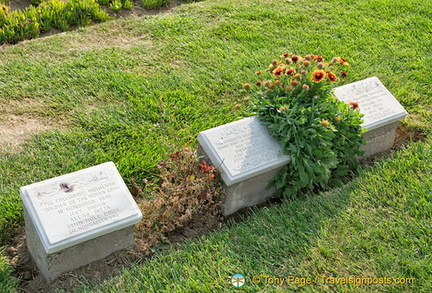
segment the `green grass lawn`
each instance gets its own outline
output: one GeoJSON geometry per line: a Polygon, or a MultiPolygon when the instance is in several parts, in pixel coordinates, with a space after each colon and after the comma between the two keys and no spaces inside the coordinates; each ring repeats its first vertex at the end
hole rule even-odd
{"type": "MultiPolygon", "coordinates": [[[[0,153],[0,247],[9,245],[15,227],[24,224],[18,187],[111,160],[115,162],[127,184],[152,177],[156,166],[167,152],[187,146],[196,146],[196,136],[201,131],[249,115],[243,101],[242,83],[253,80],[255,71],[266,68],[270,60],[285,52],[321,54],[328,59],[334,56],[346,57],[351,64],[346,83],[376,75],[411,114],[404,123],[412,129],[429,134],[427,141],[411,145],[383,163],[367,170],[344,188],[258,211],[244,222],[222,230],[140,266],[125,270],[119,277],[87,290],[113,291],[188,292],[232,291],[229,278],[236,273],[245,274],[247,283],[243,289],[249,292],[284,291],[289,287],[252,285],[250,281],[253,275],[313,277],[320,275],[339,277],[414,278],[415,283],[407,285],[363,286],[315,284],[288,290],[321,291],[325,290],[352,291],[428,292],[431,285],[431,152],[432,100],[430,85],[432,3],[423,0],[325,1],[300,0],[284,1],[220,0],[183,5],[168,14],[112,21],[66,33],[0,48],[0,124],[14,117],[38,119],[50,128],[34,135],[17,149],[2,147],[0,153]]],[[[8,276],[10,268],[4,258],[0,258],[0,289],[17,286],[8,276]]]]}

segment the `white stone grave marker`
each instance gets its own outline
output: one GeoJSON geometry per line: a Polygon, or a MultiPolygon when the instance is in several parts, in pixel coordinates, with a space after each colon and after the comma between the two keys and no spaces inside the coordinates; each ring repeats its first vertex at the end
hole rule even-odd
{"type": "Polygon", "coordinates": [[[132,226],[141,220],[142,215],[113,162],[109,162],[19,188],[23,202],[26,222],[27,245],[32,256],[42,273],[48,281],[51,281],[64,271],[76,268],[108,255],[117,250],[134,245],[132,226]],[[119,235],[125,235],[123,239],[118,239],[119,235]],[[103,241],[97,241],[101,237],[105,237],[103,241]],[[57,258],[56,263],[50,260],[57,258]]]}
{"type": "Polygon", "coordinates": [[[368,131],[362,134],[367,144],[360,148],[365,151],[364,158],[369,157],[375,154],[388,150],[393,146],[398,122],[405,117],[408,113],[392,94],[386,88],[377,77],[373,77],[335,88],[334,94],[339,100],[347,103],[352,102],[358,102],[360,113],[364,114],[362,127],[368,131]]]}
{"type": "Polygon", "coordinates": [[[226,189],[227,193],[224,204],[224,214],[229,214],[243,207],[253,205],[264,201],[274,193],[273,189],[266,190],[268,181],[272,178],[281,167],[288,163],[290,159],[288,155],[283,155],[279,144],[275,139],[270,136],[266,127],[262,125],[257,117],[253,116],[201,132],[197,137],[201,147],[214,166],[220,169],[222,178],[227,187],[226,189]],[[255,192],[253,196],[251,195],[245,196],[245,189],[255,192]]]}
{"type": "Polygon", "coordinates": [[[391,123],[397,122],[402,119],[408,114],[401,104],[397,100],[386,88],[377,77],[372,77],[335,88],[334,94],[339,100],[347,103],[352,102],[357,102],[359,105],[360,113],[364,114],[362,127],[368,131],[370,131],[391,123]]]}

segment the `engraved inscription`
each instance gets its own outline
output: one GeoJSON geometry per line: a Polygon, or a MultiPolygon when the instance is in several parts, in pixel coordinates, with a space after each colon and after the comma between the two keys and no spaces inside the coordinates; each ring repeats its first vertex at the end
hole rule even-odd
{"type": "Polygon", "coordinates": [[[51,197],[59,195],[59,193],[64,192],[68,193],[73,191],[76,186],[85,186],[99,182],[103,180],[107,180],[108,176],[104,171],[100,171],[98,172],[94,172],[89,174],[85,176],[79,177],[73,180],[69,183],[67,182],[63,182],[58,185],[52,186],[43,190],[37,191],[37,198],[40,200],[47,197],[51,197]]]}
{"type": "Polygon", "coordinates": [[[41,187],[35,188],[36,199],[34,203],[40,218],[48,220],[51,224],[47,225],[47,230],[57,231],[61,229],[61,233],[53,233],[51,238],[52,242],[77,235],[95,228],[100,227],[107,223],[111,223],[121,218],[121,212],[120,208],[122,204],[118,199],[117,193],[122,192],[120,181],[112,179],[104,172],[94,172],[71,178],[69,181],[53,182],[41,187]]]}
{"type": "Polygon", "coordinates": [[[387,116],[394,115],[397,111],[393,108],[387,107],[385,103],[388,98],[388,92],[382,87],[378,86],[369,83],[370,87],[366,85],[359,87],[355,87],[346,94],[348,98],[353,101],[358,102],[360,109],[366,116],[365,118],[369,121],[375,121],[387,116]]]}
{"type": "Polygon", "coordinates": [[[20,193],[26,211],[35,228],[45,250],[48,254],[57,252],[61,250],[129,226],[138,222],[142,217],[141,213],[113,162],[108,162],[99,165],[28,185],[20,188],[20,193]]]}
{"type": "Polygon", "coordinates": [[[336,88],[334,94],[340,100],[348,103],[352,101],[359,103],[360,111],[364,115],[363,120],[364,120],[363,127],[367,128],[369,126],[382,121],[386,123],[388,118],[396,117],[400,116],[401,118],[407,113],[395,98],[375,76],[361,81],[339,87],[336,88]]]}
{"type": "Polygon", "coordinates": [[[220,140],[215,143],[215,149],[219,152],[229,148],[230,156],[225,159],[225,163],[230,166],[232,171],[243,172],[247,171],[281,158],[279,148],[274,147],[266,129],[260,125],[255,125],[259,127],[252,127],[252,125],[236,125],[227,128],[220,131],[220,140]]]}

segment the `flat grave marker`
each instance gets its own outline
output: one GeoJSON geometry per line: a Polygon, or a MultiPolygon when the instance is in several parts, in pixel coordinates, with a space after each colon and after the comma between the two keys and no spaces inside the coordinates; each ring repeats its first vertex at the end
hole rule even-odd
{"type": "Polygon", "coordinates": [[[227,185],[231,185],[263,173],[271,169],[285,165],[289,160],[289,156],[283,155],[280,146],[276,140],[270,136],[265,126],[262,125],[257,117],[253,116],[201,132],[198,136],[198,141],[214,165],[222,169],[222,177],[227,185]]]}
{"type": "Polygon", "coordinates": [[[242,207],[253,205],[264,201],[273,194],[273,189],[266,190],[267,183],[276,173],[282,167],[290,161],[289,156],[283,155],[279,143],[273,138],[269,134],[265,126],[261,125],[260,120],[255,116],[246,118],[201,132],[198,136],[200,147],[205,152],[204,156],[209,158],[213,165],[221,170],[221,175],[225,185],[227,193],[224,204],[223,212],[227,215],[242,207]],[[250,195],[246,190],[254,190],[254,196],[250,195]]]}
{"type": "Polygon", "coordinates": [[[359,103],[360,113],[364,114],[362,127],[367,130],[370,131],[388,124],[397,122],[405,117],[408,113],[403,107],[381,82],[376,76],[335,88],[334,94],[339,100],[348,103],[352,101],[359,103]]]}
{"type": "Polygon", "coordinates": [[[368,131],[362,134],[367,144],[360,147],[365,151],[364,158],[366,158],[389,149],[393,146],[398,122],[404,118],[408,113],[392,94],[386,88],[376,76],[335,88],[334,94],[339,100],[347,103],[351,102],[358,102],[360,113],[364,113],[362,127],[368,131]]]}
{"type": "Polygon", "coordinates": [[[104,257],[117,250],[127,247],[133,246],[133,229],[129,228],[141,220],[142,214],[112,161],[19,188],[24,207],[28,248],[37,265],[46,278],[51,281],[58,275],[66,270],[75,268],[104,257]],[[98,237],[110,238],[116,232],[119,236],[126,229],[129,236],[132,230],[132,237],[127,236],[128,239],[111,239],[119,243],[110,245],[110,241],[97,241],[98,237]],[[48,261],[58,256],[64,264],[55,265],[56,262],[48,261]],[[70,266],[65,263],[75,263],[70,266]]]}

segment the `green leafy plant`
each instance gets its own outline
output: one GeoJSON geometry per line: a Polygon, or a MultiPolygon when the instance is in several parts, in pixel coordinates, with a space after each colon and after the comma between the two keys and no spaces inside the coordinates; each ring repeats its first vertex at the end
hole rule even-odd
{"type": "Polygon", "coordinates": [[[39,27],[40,25],[38,16],[36,11],[34,7],[30,7],[24,11],[25,12],[18,10],[10,12],[6,8],[5,10],[1,9],[0,18],[0,44],[5,43],[16,43],[25,39],[33,38],[39,36],[39,27]]]}
{"type": "Polygon", "coordinates": [[[96,2],[101,5],[106,5],[110,3],[112,1],[110,0],[97,0],[96,2]]]}
{"type": "Polygon", "coordinates": [[[133,8],[134,2],[131,0],[124,0],[123,3],[123,9],[127,9],[128,10],[133,8]]]}
{"type": "MultiPolygon", "coordinates": [[[[263,125],[267,127],[272,137],[278,139],[285,154],[290,155],[291,160],[274,178],[270,184],[275,186],[277,191],[285,197],[294,197],[303,189],[324,188],[342,183],[338,177],[347,175],[353,169],[359,166],[358,157],[364,153],[359,148],[364,142],[361,133],[362,114],[358,111],[358,104],[354,102],[348,104],[338,101],[332,94],[332,90],[335,84],[348,74],[344,71],[335,74],[337,67],[349,65],[345,59],[337,57],[333,58],[330,62],[326,62],[322,56],[307,55],[302,57],[284,53],[281,60],[274,59],[270,64],[266,72],[258,71],[257,75],[260,79],[256,81],[255,86],[257,93],[253,101],[253,108],[263,125]]],[[[247,90],[252,90],[252,84],[247,83],[243,86],[247,90]]]]}
{"type": "Polygon", "coordinates": [[[157,8],[170,3],[172,1],[168,0],[142,0],[141,3],[143,7],[148,8],[157,8]]]}
{"type": "Polygon", "coordinates": [[[116,10],[120,10],[122,8],[122,4],[123,5],[121,0],[115,0],[111,2],[109,6],[111,8],[109,9],[116,10]]]}
{"type": "Polygon", "coordinates": [[[102,10],[100,6],[93,0],[70,0],[65,2],[60,0],[42,1],[37,7],[30,6],[23,10],[17,10],[10,12],[8,6],[0,6],[0,44],[5,43],[16,43],[23,40],[38,37],[40,32],[46,32],[53,28],[56,28],[62,31],[68,30],[72,27],[89,25],[93,22],[104,21],[110,19],[110,16],[102,10]]]}

